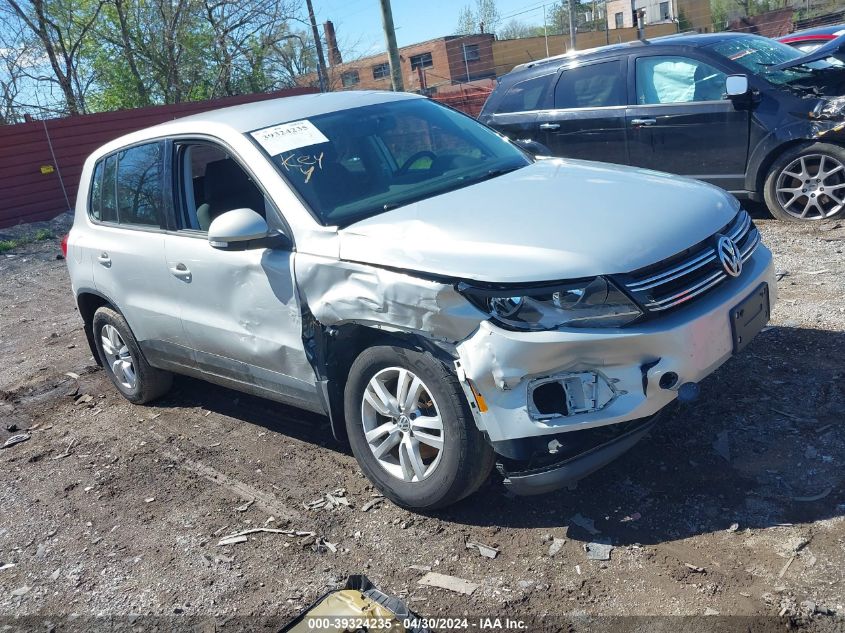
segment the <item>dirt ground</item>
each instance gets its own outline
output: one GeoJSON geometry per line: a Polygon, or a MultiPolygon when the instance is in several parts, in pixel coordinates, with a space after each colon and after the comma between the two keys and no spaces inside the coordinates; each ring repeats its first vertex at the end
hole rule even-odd
{"type": "MultiPolygon", "coordinates": [[[[776,258],[780,295],[771,324],[748,348],[703,383],[701,400],[674,413],[633,451],[571,490],[534,498],[513,498],[493,476],[481,491],[455,508],[423,517],[384,502],[364,511],[375,495],[347,449],[333,442],[326,419],[190,379],[178,377],[171,393],[153,406],[134,406],[122,399],[90,357],[56,240],[34,243],[0,255],[0,442],[25,431],[32,439],[0,451],[0,631],[22,616],[214,616],[218,623],[250,616],[283,623],[351,574],[362,574],[424,616],[511,617],[609,615],[765,616],[779,628],[796,625],[815,630],[842,630],[845,619],[845,427],[845,221],[803,227],[762,219],[756,220],[776,258]],[[470,596],[417,584],[427,568],[479,584],[470,596]],[[246,529],[265,526],[311,532],[337,547],[335,553],[310,537],[258,532],[239,544],[218,546],[221,537],[246,529]],[[341,487],[351,506],[312,509],[305,505],[341,487]],[[599,538],[614,545],[608,561],[589,560],[584,545],[599,538]],[[501,553],[492,560],[465,546],[466,540],[497,547],[501,553]],[[549,555],[553,539],[565,539],[557,554],[549,555]],[[583,518],[593,521],[598,536],[585,531],[583,518]]],[[[547,630],[574,630],[571,624],[558,624],[547,630]]]]}

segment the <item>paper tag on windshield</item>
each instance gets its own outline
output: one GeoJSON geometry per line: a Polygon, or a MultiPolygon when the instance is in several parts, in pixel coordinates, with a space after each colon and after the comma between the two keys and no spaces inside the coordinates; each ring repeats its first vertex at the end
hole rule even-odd
{"type": "Polygon", "coordinates": [[[329,142],[322,132],[308,120],[301,120],[265,128],[252,132],[252,136],[272,157],[281,153],[307,146],[329,142]]]}

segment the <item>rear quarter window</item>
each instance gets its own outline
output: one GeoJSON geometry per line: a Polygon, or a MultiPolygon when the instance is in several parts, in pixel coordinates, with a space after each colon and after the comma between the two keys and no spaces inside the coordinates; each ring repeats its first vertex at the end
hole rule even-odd
{"type": "Polygon", "coordinates": [[[116,193],[115,169],[116,165],[116,157],[112,155],[100,160],[96,165],[92,179],[89,203],[89,215],[92,219],[103,222],[117,222],[116,193]]]}
{"type": "Polygon", "coordinates": [[[548,74],[518,82],[510,87],[494,111],[499,114],[544,109],[547,105],[547,100],[555,74],[548,74]]]}

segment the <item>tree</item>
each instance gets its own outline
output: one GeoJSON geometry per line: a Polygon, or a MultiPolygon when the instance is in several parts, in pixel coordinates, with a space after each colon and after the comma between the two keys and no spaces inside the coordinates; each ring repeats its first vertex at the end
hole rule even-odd
{"type": "Polygon", "coordinates": [[[497,28],[501,20],[496,4],[496,0],[475,0],[475,5],[465,5],[460,11],[456,33],[462,35],[474,34],[481,32],[495,34],[497,28]]]}
{"type": "Polygon", "coordinates": [[[512,19],[506,24],[498,30],[497,35],[498,39],[517,39],[539,35],[543,34],[543,27],[530,26],[516,19],[512,19]]]}
{"type": "Polygon", "coordinates": [[[91,85],[93,77],[88,73],[81,52],[84,44],[90,36],[102,8],[104,0],[1,0],[0,14],[5,22],[16,23],[27,30],[38,42],[47,60],[51,74],[40,78],[56,83],[62,93],[67,114],[79,114],[86,111],[85,102],[86,94],[91,85]]]}

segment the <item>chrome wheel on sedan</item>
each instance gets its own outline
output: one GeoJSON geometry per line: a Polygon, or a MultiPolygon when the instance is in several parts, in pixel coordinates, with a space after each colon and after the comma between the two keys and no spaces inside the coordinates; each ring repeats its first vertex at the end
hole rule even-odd
{"type": "Polygon", "coordinates": [[[134,389],[137,381],[135,365],[130,350],[114,326],[107,324],[101,329],[101,343],[103,351],[107,358],[112,372],[118,382],[128,390],[134,389]]]}
{"type": "Polygon", "coordinates": [[[380,466],[393,477],[409,482],[420,482],[435,472],[440,462],[445,439],[443,422],[439,408],[427,386],[418,376],[406,369],[398,367],[389,367],[378,372],[370,380],[364,392],[361,413],[364,435],[370,450],[380,466]]]}
{"type": "Polygon", "coordinates": [[[845,166],[841,160],[832,156],[818,153],[808,153],[798,157],[781,170],[776,183],[776,195],[777,203],[785,213],[799,220],[820,220],[834,216],[842,211],[845,206],[845,166]]]}

